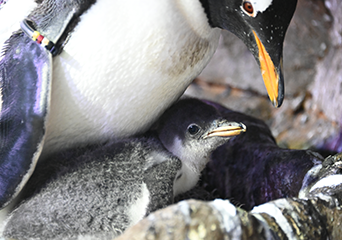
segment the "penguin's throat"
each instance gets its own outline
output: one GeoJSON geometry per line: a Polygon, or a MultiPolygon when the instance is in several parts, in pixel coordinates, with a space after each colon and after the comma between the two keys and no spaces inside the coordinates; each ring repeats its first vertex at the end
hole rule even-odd
{"type": "Polygon", "coordinates": [[[185,164],[182,161],[182,167],[181,169],[176,176],[176,178],[174,181],[174,196],[178,196],[177,195],[185,192],[190,190],[194,187],[195,187],[199,179],[200,175],[200,174],[194,171],[185,164]]]}
{"type": "Polygon", "coordinates": [[[165,147],[174,155],[178,157],[182,162],[182,164],[187,166],[187,168],[195,174],[200,175],[201,171],[203,170],[210,159],[210,154],[208,154],[204,152],[197,149],[195,145],[189,144],[184,144],[182,140],[178,137],[175,137],[172,143],[168,144],[164,143],[165,147]]]}

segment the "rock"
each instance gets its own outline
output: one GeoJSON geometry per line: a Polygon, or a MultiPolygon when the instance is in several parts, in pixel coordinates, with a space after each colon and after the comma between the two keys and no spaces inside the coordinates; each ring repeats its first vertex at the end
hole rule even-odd
{"type": "Polygon", "coordinates": [[[211,202],[207,202],[192,200],[184,201],[177,204],[156,212],[150,215],[139,223],[128,230],[116,240],[133,239],[145,239],[154,240],[161,239],[165,240],[170,239],[235,239],[234,237],[240,236],[242,229],[245,230],[244,234],[246,238],[254,235],[263,236],[266,231],[262,223],[256,220],[253,216],[249,216],[246,212],[238,210],[228,201],[220,200],[216,200],[211,202]],[[243,225],[240,221],[240,217],[254,222],[261,229],[251,227],[250,223],[243,225]]]}

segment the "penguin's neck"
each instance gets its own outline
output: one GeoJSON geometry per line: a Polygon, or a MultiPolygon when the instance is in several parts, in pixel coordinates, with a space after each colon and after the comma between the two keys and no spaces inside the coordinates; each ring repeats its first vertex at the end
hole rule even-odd
{"type": "Polygon", "coordinates": [[[54,59],[54,70],[52,88],[51,110],[48,122],[47,135],[45,150],[48,151],[89,142],[104,140],[111,137],[119,138],[133,135],[145,131],[185,90],[190,83],[203,69],[209,61],[217,46],[219,37],[219,30],[210,28],[205,14],[201,4],[198,0],[170,0],[158,1],[154,0],[142,1],[137,0],[127,1],[99,0],[82,16],[62,54],[54,59]]]}
{"type": "Polygon", "coordinates": [[[174,192],[173,190],[174,196],[175,196],[188,191],[195,187],[200,177],[200,173],[198,173],[194,171],[182,161],[182,166],[180,170],[178,172],[174,181],[174,188],[173,186],[174,192]]]}
{"type": "Polygon", "coordinates": [[[209,162],[211,153],[206,147],[207,146],[200,146],[203,148],[199,149],[199,147],[195,145],[191,145],[191,143],[184,144],[184,142],[177,135],[173,140],[172,142],[164,141],[162,140],[163,144],[169,151],[180,159],[190,170],[198,175],[199,175],[201,171],[205,168],[206,164],[209,162]]]}
{"type": "Polygon", "coordinates": [[[169,151],[180,159],[182,163],[182,167],[178,173],[174,182],[174,196],[187,191],[193,188],[197,183],[200,177],[201,172],[209,160],[209,155],[202,151],[196,151],[195,148],[190,149],[188,146],[184,146],[182,140],[175,136],[173,143],[168,145],[166,142],[163,142],[164,145],[169,151]]]}

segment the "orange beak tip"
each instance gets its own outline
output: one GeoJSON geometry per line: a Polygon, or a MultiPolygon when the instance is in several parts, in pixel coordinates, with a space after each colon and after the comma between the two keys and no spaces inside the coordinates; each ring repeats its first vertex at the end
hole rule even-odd
{"type": "Polygon", "coordinates": [[[272,103],[274,107],[280,107],[282,103],[283,97],[279,97],[283,95],[283,93],[279,91],[280,87],[282,88],[282,84],[283,84],[282,80],[280,80],[281,76],[280,78],[281,73],[279,74],[270,56],[266,50],[263,44],[255,32],[253,31],[257,45],[259,53],[258,54],[258,59],[260,64],[260,68],[261,72],[267,92],[272,103]]]}

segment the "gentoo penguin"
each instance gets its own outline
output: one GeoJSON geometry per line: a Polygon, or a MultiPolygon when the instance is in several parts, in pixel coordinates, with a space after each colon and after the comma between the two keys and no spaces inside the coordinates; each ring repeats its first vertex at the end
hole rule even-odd
{"type": "Polygon", "coordinates": [[[237,35],[247,46],[255,57],[260,66],[270,98],[274,105],[279,106],[283,98],[282,49],[285,33],[294,12],[297,0],[175,0],[120,1],[113,0],[8,0],[1,10],[0,17],[1,26],[0,35],[3,53],[0,65],[0,76],[2,103],[0,119],[0,207],[6,205],[23,187],[32,173],[39,158],[43,160],[51,153],[72,147],[85,145],[110,139],[127,137],[146,131],[151,125],[185,90],[190,83],[205,67],[216,49],[221,29],[226,29],[237,35]]]}
{"type": "Polygon", "coordinates": [[[166,206],[173,202],[173,196],[188,190],[195,186],[201,172],[209,160],[210,153],[233,136],[237,135],[247,130],[242,123],[230,122],[222,118],[214,108],[199,101],[191,99],[186,99],[179,102],[163,115],[161,122],[155,125],[155,131],[144,136],[118,141],[112,141],[103,145],[95,145],[85,148],[78,148],[66,151],[53,157],[51,164],[39,163],[34,173],[22,193],[25,200],[10,216],[4,231],[4,236],[16,239],[73,239],[80,236],[94,237],[98,239],[111,239],[141,219],[150,212],[166,206]],[[164,148],[161,143],[165,144],[172,154],[164,148]]]}

